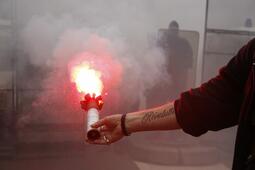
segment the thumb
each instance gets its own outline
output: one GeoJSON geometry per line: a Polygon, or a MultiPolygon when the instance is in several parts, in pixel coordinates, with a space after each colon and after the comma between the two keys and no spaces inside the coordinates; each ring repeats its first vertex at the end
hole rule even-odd
{"type": "Polygon", "coordinates": [[[107,118],[104,118],[96,122],[91,125],[92,128],[97,128],[106,124],[107,118]]]}

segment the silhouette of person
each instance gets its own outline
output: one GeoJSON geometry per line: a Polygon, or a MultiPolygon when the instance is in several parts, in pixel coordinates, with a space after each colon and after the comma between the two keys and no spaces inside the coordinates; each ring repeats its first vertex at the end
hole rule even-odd
{"type": "Polygon", "coordinates": [[[186,90],[187,86],[188,74],[189,69],[191,69],[193,64],[193,58],[192,60],[193,53],[192,49],[188,41],[185,39],[179,36],[179,25],[176,21],[172,21],[169,25],[168,30],[163,33],[158,42],[159,47],[161,47],[166,57],[166,66],[167,72],[171,75],[172,81],[172,90],[170,95],[175,98],[182,91],[186,90]]]}
{"type": "Polygon", "coordinates": [[[253,27],[252,19],[251,18],[247,18],[245,21],[244,27],[245,26],[246,28],[250,28],[253,27]]]}

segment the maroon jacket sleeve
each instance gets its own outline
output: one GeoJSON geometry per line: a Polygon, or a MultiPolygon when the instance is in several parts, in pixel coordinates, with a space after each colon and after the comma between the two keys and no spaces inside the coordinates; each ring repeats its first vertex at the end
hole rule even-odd
{"type": "Polygon", "coordinates": [[[240,109],[244,95],[244,88],[247,77],[248,79],[249,68],[251,68],[252,56],[255,50],[255,39],[254,39],[240,49],[240,51],[236,55],[227,65],[220,69],[219,75],[214,78],[203,84],[198,88],[192,89],[188,91],[181,94],[179,99],[175,100],[175,109],[177,120],[181,127],[185,132],[190,134],[194,136],[199,136],[209,130],[215,131],[235,125],[238,123],[240,109]]]}

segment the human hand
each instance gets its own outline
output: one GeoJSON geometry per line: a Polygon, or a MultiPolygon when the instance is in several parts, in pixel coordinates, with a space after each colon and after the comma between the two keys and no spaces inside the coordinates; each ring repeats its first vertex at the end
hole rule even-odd
{"type": "Polygon", "coordinates": [[[100,133],[100,138],[93,141],[89,140],[86,140],[87,142],[91,144],[95,144],[108,145],[115,142],[119,140],[124,136],[122,132],[121,125],[121,114],[118,114],[114,115],[108,116],[91,125],[92,128],[98,128],[100,133]]]}

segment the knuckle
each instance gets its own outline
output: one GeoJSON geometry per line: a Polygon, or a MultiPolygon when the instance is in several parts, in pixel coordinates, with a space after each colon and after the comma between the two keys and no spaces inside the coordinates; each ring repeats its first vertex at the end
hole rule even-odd
{"type": "Polygon", "coordinates": [[[104,123],[107,124],[109,124],[111,121],[110,117],[105,117],[104,119],[104,123]]]}

